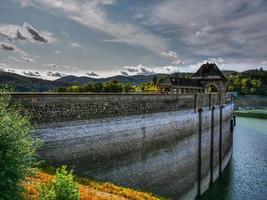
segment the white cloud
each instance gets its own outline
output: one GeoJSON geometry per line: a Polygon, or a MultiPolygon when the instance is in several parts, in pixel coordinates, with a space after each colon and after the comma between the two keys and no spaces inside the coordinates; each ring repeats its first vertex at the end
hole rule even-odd
{"type": "Polygon", "coordinates": [[[0,49],[7,51],[17,51],[18,50],[16,46],[12,44],[8,43],[0,43],[0,49]]]}
{"type": "Polygon", "coordinates": [[[171,51],[163,52],[165,51],[161,52],[161,54],[163,57],[176,58],[174,59],[178,58],[178,57],[177,53],[173,51],[171,51]]]}
{"type": "Polygon", "coordinates": [[[36,62],[35,59],[31,58],[26,55],[21,55],[21,59],[29,63],[35,63],[36,62]]]}
{"type": "Polygon", "coordinates": [[[52,64],[47,64],[47,66],[53,68],[57,68],[58,67],[57,64],[51,63],[52,64]]]}
{"type": "Polygon", "coordinates": [[[170,63],[174,64],[179,65],[177,64],[182,64],[182,63],[181,59],[178,58],[178,54],[174,51],[163,51],[162,53],[161,51],[161,56],[166,57],[164,58],[169,58],[172,62],[170,63]]]}
{"type": "Polygon", "coordinates": [[[94,72],[89,72],[87,73],[86,74],[86,75],[95,77],[98,76],[100,76],[94,72]]]}
{"type": "Polygon", "coordinates": [[[58,69],[56,70],[63,71],[65,73],[73,73],[77,74],[75,73],[80,72],[82,71],[77,67],[70,66],[66,65],[61,65],[53,63],[48,63],[50,64],[43,64],[44,67],[48,67],[51,71],[51,69],[53,70],[58,69]]]}
{"type": "Polygon", "coordinates": [[[104,40],[107,41],[116,42],[120,42],[135,46],[143,47],[148,49],[158,54],[168,49],[168,44],[167,40],[148,31],[142,27],[121,21],[115,21],[110,18],[105,9],[105,6],[115,5],[117,1],[115,0],[95,0],[89,1],[73,0],[65,1],[43,0],[30,0],[22,5],[34,6],[40,9],[54,10],[58,13],[63,14],[69,18],[83,25],[96,30],[101,31],[107,34],[112,37],[110,40],[104,40]]]}
{"type": "Polygon", "coordinates": [[[79,43],[73,42],[69,44],[71,47],[78,48],[82,48],[82,47],[79,43]]]}
{"type": "Polygon", "coordinates": [[[58,72],[48,71],[47,74],[47,76],[58,77],[62,77],[67,76],[63,73],[58,72]]]}
{"type": "Polygon", "coordinates": [[[266,57],[267,47],[263,41],[266,41],[267,37],[267,32],[266,28],[267,24],[266,1],[262,0],[244,0],[232,1],[210,0],[201,1],[189,0],[166,0],[154,5],[150,11],[151,19],[157,21],[158,26],[167,26],[178,27],[179,31],[176,33],[183,46],[186,46],[191,55],[189,56],[219,57],[221,56],[231,58],[236,58],[236,62],[248,58],[256,62],[263,59],[266,57]]]}
{"type": "Polygon", "coordinates": [[[178,59],[175,60],[170,63],[178,65],[180,64],[183,64],[182,60],[178,59]]]}
{"type": "Polygon", "coordinates": [[[149,67],[139,64],[140,65],[132,66],[123,66],[120,71],[120,73],[130,75],[148,75],[161,73],[166,74],[174,73],[179,71],[178,67],[174,66],[167,66],[159,67],[157,66],[149,67]]]}
{"type": "Polygon", "coordinates": [[[16,63],[21,63],[21,60],[18,59],[12,56],[10,56],[9,55],[8,60],[16,63]]]}
{"type": "Polygon", "coordinates": [[[34,77],[40,77],[41,76],[39,72],[35,71],[23,71],[23,74],[27,76],[34,77]]]}
{"type": "Polygon", "coordinates": [[[23,25],[23,26],[11,24],[0,24],[0,36],[1,36],[9,40],[26,41],[28,41],[32,43],[37,42],[42,43],[40,42],[46,43],[50,43],[56,41],[56,39],[52,34],[52,33],[44,31],[39,31],[34,28],[29,24],[25,22],[23,25]]]}
{"type": "MultiPolygon", "coordinates": [[[[8,43],[0,43],[0,49],[4,50],[5,51],[9,51],[19,55],[21,59],[22,60],[28,63],[35,63],[35,59],[28,55],[27,53],[20,49],[16,46],[14,44],[8,43]]],[[[13,61],[17,63],[21,63],[19,62],[21,61],[12,56],[9,56],[7,60],[9,60],[13,61]]]]}
{"type": "Polygon", "coordinates": [[[6,71],[6,70],[9,66],[8,65],[4,63],[0,63],[0,67],[4,70],[2,71],[6,71]]]}
{"type": "Polygon", "coordinates": [[[57,50],[53,52],[58,55],[62,53],[61,52],[60,50],[57,50]]]}

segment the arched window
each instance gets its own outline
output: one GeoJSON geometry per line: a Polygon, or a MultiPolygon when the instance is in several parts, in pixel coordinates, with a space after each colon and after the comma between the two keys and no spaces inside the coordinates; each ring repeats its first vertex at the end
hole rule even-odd
{"type": "Polygon", "coordinates": [[[210,87],[210,92],[213,93],[218,93],[219,91],[218,86],[214,85],[216,84],[211,84],[210,87]]]}

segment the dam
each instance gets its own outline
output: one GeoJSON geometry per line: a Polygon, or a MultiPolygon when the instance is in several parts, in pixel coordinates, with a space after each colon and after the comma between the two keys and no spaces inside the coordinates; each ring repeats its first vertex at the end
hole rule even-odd
{"type": "Polygon", "coordinates": [[[44,142],[39,152],[40,158],[55,166],[66,164],[74,170],[76,174],[92,177],[98,180],[111,182],[119,185],[176,199],[193,199],[200,196],[221,174],[231,159],[233,138],[233,104],[230,99],[218,94],[189,94],[185,95],[167,94],[68,94],[43,93],[12,93],[11,97],[22,104],[25,112],[30,114],[35,125],[33,135],[44,142]]]}

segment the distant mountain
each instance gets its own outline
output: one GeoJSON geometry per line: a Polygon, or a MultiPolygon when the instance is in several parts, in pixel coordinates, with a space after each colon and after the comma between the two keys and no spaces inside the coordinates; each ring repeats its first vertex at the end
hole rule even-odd
{"type": "Polygon", "coordinates": [[[134,85],[138,85],[142,83],[144,83],[151,82],[154,76],[156,75],[157,77],[158,78],[168,76],[165,74],[155,74],[155,75],[141,75],[127,76],[119,75],[111,77],[103,78],[95,78],[87,77],[81,76],[83,77],[68,76],[57,79],[57,81],[72,84],[80,84],[99,83],[103,83],[111,81],[116,80],[120,83],[131,83],[134,85]]]}
{"type": "MultiPolygon", "coordinates": [[[[163,78],[167,76],[169,76],[169,74],[154,74],[150,75],[139,75],[127,76],[119,75],[111,77],[103,78],[93,78],[84,76],[78,77],[71,75],[67,76],[57,79],[57,81],[58,81],[71,84],[76,84],[81,85],[79,84],[99,83],[103,83],[111,81],[116,80],[121,83],[131,83],[134,85],[138,85],[142,83],[144,83],[151,82],[154,76],[156,76],[158,79],[163,78]]],[[[177,72],[179,73],[170,74],[172,75],[184,77],[190,77],[195,73],[191,73],[177,72]]],[[[233,74],[238,74],[238,72],[231,70],[226,70],[222,72],[227,76],[233,74]]]]}
{"type": "MultiPolygon", "coordinates": [[[[66,87],[72,85],[82,85],[92,83],[104,83],[115,80],[121,83],[130,83],[134,85],[140,85],[141,83],[145,83],[152,82],[154,75],[159,79],[164,78],[171,75],[165,74],[139,75],[127,76],[119,75],[111,77],[103,78],[95,78],[83,76],[79,77],[71,75],[63,77],[53,81],[19,75],[14,73],[6,72],[0,72],[0,84],[7,84],[13,87],[18,91],[25,92],[35,91],[38,92],[44,92],[58,88],[62,87],[66,87]]],[[[223,70],[224,76],[228,76],[232,74],[236,75],[239,74],[247,74],[245,75],[252,74],[257,74],[260,72],[266,73],[266,71],[256,70],[248,70],[243,72],[239,72],[232,70],[223,70]]],[[[174,73],[173,76],[188,77],[192,76],[194,73],[174,73]]]]}
{"type": "Polygon", "coordinates": [[[237,75],[240,73],[234,70],[222,70],[222,72],[226,77],[230,75],[237,75]]]}
{"type": "Polygon", "coordinates": [[[52,81],[35,78],[28,77],[19,75],[14,73],[4,72],[0,72],[0,84],[6,84],[11,86],[15,88],[16,91],[25,92],[35,91],[38,92],[43,92],[51,90],[57,88],[62,87],[66,87],[70,85],[70,84],[57,81],[52,81]]]}

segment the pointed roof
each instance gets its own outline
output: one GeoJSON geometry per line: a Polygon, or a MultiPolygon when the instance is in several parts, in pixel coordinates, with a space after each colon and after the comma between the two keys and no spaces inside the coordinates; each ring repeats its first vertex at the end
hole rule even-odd
{"type": "Polygon", "coordinates": [[[159,82],[159,86],[173,86],[190,87],[197,87],[201,88],[203,87],[200,82],[201,81],[196,80],[181,78],[174,76],[171,76],[167,77],[159,82]]]}
{"type": "Polygon", "coordinates": [[[222,79],[226,80],[226,78],[215,63],[210,63],[206,62],[208,63],[203,64],[198,70],[192,77],[192,79],[222,79]]]}

